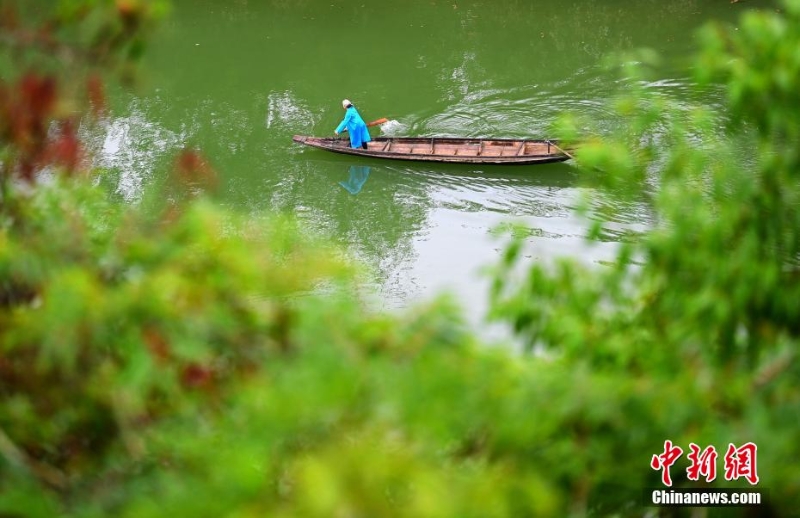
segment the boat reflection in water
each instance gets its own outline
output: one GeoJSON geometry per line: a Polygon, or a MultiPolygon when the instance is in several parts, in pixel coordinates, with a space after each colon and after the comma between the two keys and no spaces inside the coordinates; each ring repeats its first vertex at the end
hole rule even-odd
{"type": "Polygon", "coordinates": [[[353,195],[358,194],[367,180],[370,172],[370,167],[361,165],[351,165],[349,169],[349,177],[347,181],[338,182],[340,185],[353,195]]]}

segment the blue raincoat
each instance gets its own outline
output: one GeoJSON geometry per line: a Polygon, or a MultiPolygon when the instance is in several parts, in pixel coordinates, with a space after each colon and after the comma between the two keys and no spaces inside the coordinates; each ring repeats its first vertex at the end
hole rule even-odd
{"type": "Polygon", "coordinates": [[[371,138],[366,125],[354,106],[351,105],[346,111],[346,115],[340,124],[335,128],[338,134],[346,128],[349,134],[350,142],[352,148],[358,148],[362,146],[362,143],[370,142],[371,138]]]}

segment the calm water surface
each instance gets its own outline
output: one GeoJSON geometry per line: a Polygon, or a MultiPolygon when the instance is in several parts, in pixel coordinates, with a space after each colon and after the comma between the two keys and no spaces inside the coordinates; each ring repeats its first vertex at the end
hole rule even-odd
{"type": "MultiPolygon", "coordinates": [[[[292,134],[331,135],[343,114],[341,98],[351,99],[367,121],[388,116],[392,121],[372,134],[550,138],[549,125],[565,109],[591,116],[609,129],[619,124],[603,106],[616,90],[620,79],[603,67],[604,56],[643,47],[655,49],[667,59],[661,78],[651,86],[679,99],[686,94],[687,81],[682,66],[695,47],[694,31],[711,18],[732,22],[746,9],[770,6],[770,2],[753,0],[731,4],[728,0],[550,1],[436,1],[376,2],[363,0],[345,5],[331,0],[274,0],[248,1],[176,0],[173,12],[151,44],[138,90],[115,92],[115,115],[104,138],[103,158],[121,195],[133,201],[165,171],[175,151],[185,145],[199,146],[222,176],[219,203],[246,213],[281,212],[296,214],[313,231],[331,237],[372,269],[380,308],[403,308],[447,289],[455,295],[476,327],[483,326],[488,282],[479,272],[496,261],[503,244],[492,229],[516,222],[530,226],[528,260],[546,260],[566,254],[594,264],[614,256],[614,241],[588,246],[583,239],[588,225],[571,212],[582,189],[580,176],[570,163],[513,167],[422,164],[353,159],[293,144],[292,134]]],[[[646,227],[647,207],[618,206],[618,229],[646,227]]]]}

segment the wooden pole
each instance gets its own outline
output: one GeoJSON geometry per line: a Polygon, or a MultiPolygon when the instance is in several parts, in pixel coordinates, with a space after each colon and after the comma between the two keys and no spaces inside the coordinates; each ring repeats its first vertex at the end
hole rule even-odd
{"type": "Polygon", "coordinates": [[[552,145],[554,147],[559,151],[567,156],[571,159],[575,160],[575,158],[573,155],[561,148],[550,140],[547,140],[548,144],[552,145]]]}
{"type": "MultiPolygon", "coordinates": [[[[374,121],[372,121],[366,124],[367,127],[370,127],[386,123],[389,120],[386,118],[381,118],[374,121]]],[[[343,132],[347,132],[347,128],[343,128],[343,132]]]]}

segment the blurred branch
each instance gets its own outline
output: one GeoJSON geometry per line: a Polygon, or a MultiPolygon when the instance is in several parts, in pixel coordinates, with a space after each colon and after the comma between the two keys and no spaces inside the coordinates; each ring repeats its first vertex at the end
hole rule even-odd
{"type": "Polygon", "coordinates": [[[56,489],[65,489],[67,482],[65,475],[59,470],[45,463],[33,459],[15,444],[7,435],[1,427],[0,430],[0,453],[10,464],[19,466],[29,472],[42,482],[56,489]]]}
{"type": "Polygon", "coordinates": [[[779,357],[764,367],[755,377],[753,383],[753,389],[758,390],[769,384],[786,371],[789,367],[793,365],[795,354],[790,352],[779,357]]]}

